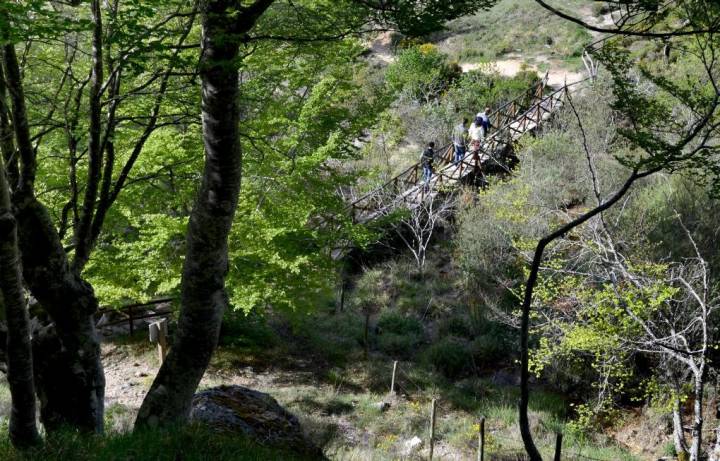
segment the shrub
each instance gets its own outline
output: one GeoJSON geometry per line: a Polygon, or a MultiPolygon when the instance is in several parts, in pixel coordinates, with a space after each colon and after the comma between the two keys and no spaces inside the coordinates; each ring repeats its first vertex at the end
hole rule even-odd
{"type": "Polygon", "coordinates": [[[388,311],[381,315],[378,321],[378,326],[383,334],[392,333],[402,335],[410,335],[412,334],[422,336],[424,330],[421,322],[415,318],[401,315],[403,314],[392,311],[388,311]]]}
{"type": "Polygon", "coordinates": [[[487,365],[496,363],[507,357],[508,353],[507,345],[503,340],[491,335],[484,335],[476,337],[472,342],[471,347],[472,354],[475,359],[478,366],[483,367],[487,365]]]}
{"type": "Polygon", "coordinates": [[[445,55],[440,52],[434,45],[426,44],[418,46],[411,47],[401,52],[394,63],[387,69],[386,80],[391,90],[398,92],[406,92],[414,98],[429,101],[437,97],[456,80],[462,75],[462,71],[458,65],[449,63],[445,55]]]}
{"type": "Polygon", "coordinates": [[[414,334],[407,334],[383,333],[378,338],[378,348],[384,353],[396,359],[408,359],[412,357],[422,339],[421,336],[414,334]]]}
{"type": "Polygon", "coordinates": [[[364,318],[356,312],[347,312],[336,315],[328,316],[318,315],[305,318],[295,326],[295,333],[304,338],[312,351],[332,363],[338,365],[343,365],[364,341],[364,318]]]}
{"type": "Polygon", "coordinates": [[[472,369],[472,354],[464,341],[454,337],[448,337],[442,339],[428,348],[426,355],[429,362],[433,367],[444,375],[449,378],[456,378],[466,373],[472,369]]]}
{"type": "Polygon", "coordinates": [[[264,350],[277,344],[277,338],[276,334],[268,324],[264,318],[255,312],[251,312],[247,315],[241,311],[228,310],[225,314],[221,328],[219,344],[225,346],[232,346],[253,349],[260,349],[264,350]]]}
{"type": "Polygon", "coordinates": [[[390,311],[382,314],[378,322],[379,333],[378,340],[378,346],[381,351],[393,357],[400,358],[408,358],[412,356],[418,345],[422,342],[424,331],[423,327],[420,321],[412,317],[408,317],[396,312],[390,311]]]}
{"type": "Polygon", "coordinates": [[[466,338],[472,337],[472,329],[467,320],[463,317],[452,316],[454,317],[447,317],[440,322],[438,328],[438,334],[440,337],[451,336],[466,338]]]}

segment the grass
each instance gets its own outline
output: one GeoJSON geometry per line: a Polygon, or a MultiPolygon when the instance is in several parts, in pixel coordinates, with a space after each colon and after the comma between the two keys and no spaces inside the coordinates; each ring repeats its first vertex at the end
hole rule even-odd
{"type": "MultiPolygon", "coordinates": [[[[510,53],[521,53],[527,56],[534,52],[561,59],[580,55],[584,46],[590,41],[590,34],[580,26],[572,24],[551,14],[530,0],[503,0],[491,9],[458,19],[449,23],[447,30],[432,37],[434,41],[440,43],[440,49],[459,62],[474,62],[491,60],[510,53]]],[[[567,0],[563,7],[576,10],[594,3],[586,0],[567,0]]]]}
{"type": "Polygon", "coordinates": [[[264,447],[236,435],[221,435],[196,425],[167,431],[151,430],[132,433],[113,434],[103,437],[90,436],[69,432],[58,434],[47,440],[42,447],[22,453],[13,449],[5,435],[0,440],[0,459],[8,461],[20,460],[27,461],[130,461],[172,461],[181,460],[185,461],[224,460],[248,461],[277,459],[290,460],[308,460],[313,459],[280,449],[264,447]]]}

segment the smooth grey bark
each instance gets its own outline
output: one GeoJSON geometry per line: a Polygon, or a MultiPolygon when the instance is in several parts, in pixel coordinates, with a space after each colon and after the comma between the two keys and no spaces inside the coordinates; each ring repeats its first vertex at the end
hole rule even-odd
{"type": "MultiPolygon", "coordinates": [[[[0,158],[0,300],[0,308],[4,308],[4,314],[7,325],[7,374],[12,403],[9,427],[10,441],[17,447],[28,447],[38,444],[40,440],[36,422],[36,406],[29,318],[27,313],[23,290],[17,234],[17,224],[11,208],[10,187],[5,171],[4,158],[8,153],[4,150],[9,146],[3,142],[0,158]]],[[[0,106],[6,102],[4,88],[0,88],[0,106]]],[[[1,119],[0,124],[0,132],[5,131],[7,119],[1,119]]],[[[0,79],[4,78],[0,71],[0,79]]]]}
{"type": "Polygon", "coordinates": [[[684,453],[687,457],[688,451],[687,442],[684,433],[682,417],[682,411],[679,393],[679,389],[677,389],[678,394],[673,397],[672,417],[673,421],[673,440],[675,452],[679,454],[684,453]]]}
{"type": "Polygon", "coordinates": [[[703,424],[704,377],[704,366],[695,371],[694,379],[694,414],[692,430],[692,441],[689,452],[691,461],[699,461],[701,457],[702,432],[703,424]]]}
{"type": "Polygon", "coordinates": [[[49,315],[54,325],[36,337],[33,346],[36,391],[41,402],[41,419],[47,431],[54,431],[65,425],[81,430],[101,433],[103,429],[104,395],[104,376],[101,362],[99,342],[95,331],[93,315],[98,306],[92,287],[71,269],[63,246],[48,210],[34,196],[34,180],[37,167],[35,151],[31,143],[21,76],[14,45],[4,45],[3,61],[8,91],[10,95],[15,139],[21,162],[20,182],[13,196],[14,214],[17,222],[24,280],[32,293],[49,315]]]}
{"type": "Polygon", "coordinates": [[[93,27],[92,40],[92,65],[91,82],[89,96],[89,116],[88,173],[81,215],[75,233],[75,254],[73,262],[73,269],[80,272],[89,259],[91,248],[90,237],[93,219],[102,172],[102,163],[103,149],[101,137],[102,127],[101,92],[103,84],[103,43],[102,14],[100,0],[91,0],[91,6],[93,27]]]}
{"type": "Polygon", "coordinates": [[[189,415],[193,396],[216,347],[223,313],[228,303],[224,285],[228,264],[227,239],[237,206],[240,188],[242,159],[239,137],[239,89],[238,66],[240,44],[244,36],[274,0],[258,0],[246,8],[237,0],[204,0],[200,6],[203,36],[200,68],[202,83],[202,115],[205,156],[205,165],[200,190],[191,214],[187,236],[187,250],[182,276],[181,309],[175,338],[169,352],[139,410],[136,426],[165,426],[186,421],[189,415]]]}

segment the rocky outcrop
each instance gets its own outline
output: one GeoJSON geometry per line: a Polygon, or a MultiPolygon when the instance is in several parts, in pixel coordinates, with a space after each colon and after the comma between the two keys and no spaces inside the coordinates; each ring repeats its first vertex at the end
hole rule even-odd
{"type": "Polygon", "coordinates": [[[319,460],[326,459],[321,450],[307,438],[297,418],[284,408],[270,395],[240,386],[219,386],[196,394],[192,402],[191,420],[208,426],[219,431],[243,434],[261,444],[282,447],[319,460]]]}

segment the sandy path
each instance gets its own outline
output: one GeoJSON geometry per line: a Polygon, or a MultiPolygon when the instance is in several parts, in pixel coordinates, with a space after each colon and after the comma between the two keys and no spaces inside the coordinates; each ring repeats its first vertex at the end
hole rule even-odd
{"type": "MultiPolygon", "coordinates": [[[[525,69],[535,71],[540,77],[544,77],[544,72],[540,71],[536,65],[527,63],[524,59],[518,58],[510,58],[490,62],[485,64],[471,63],[465,63],[461,64],[462,72],[467,72],[480,69],[486,69],[490,72],[496,71],[501,75],[505,77],[512,77],[516,75],[521,71],[525,69]]],[[[549,85],[554,86],[561,86],[566,82],[570,84],[580,81],[586,77],[583,72],[575,72],[567,70],[559,64],[548,61],[544,61],[549,63],[550,67],[548,73],[549,85]]]]}

